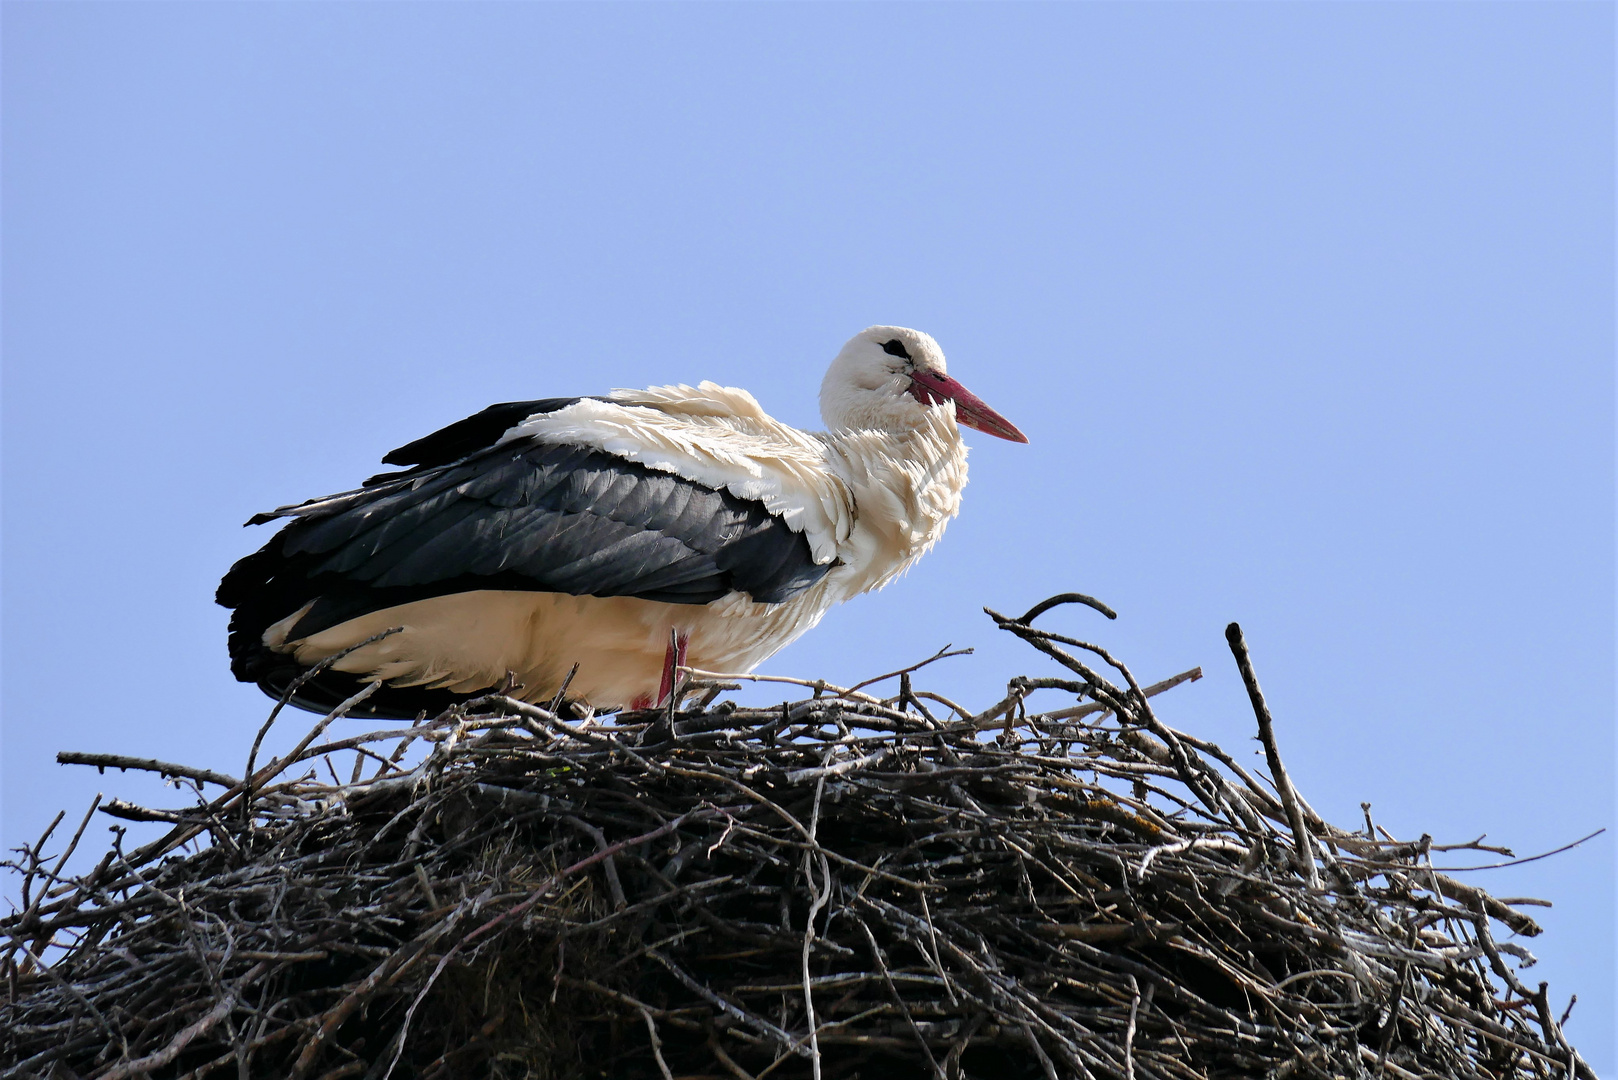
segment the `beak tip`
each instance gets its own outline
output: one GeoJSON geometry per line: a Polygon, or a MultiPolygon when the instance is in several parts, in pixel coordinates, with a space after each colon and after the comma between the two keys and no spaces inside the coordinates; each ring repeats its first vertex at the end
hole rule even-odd
{"type": "Polygon", "coordinates": [[[965,426],[1000,439],[1014,443],[1027,444],[1029,440],[1026,435],[1008,421],[996,415],[992,421],[984,418],[975,417],[962,421],[965,426]]]}
{"type": "Polygon", "coordinates": [[[955,404],[957,423],[1007,441],[1026,444],[1030,441],[1017,427],[953,379],[919,373],[912,376],[912,382],[925,388],[927,396],[917,395],[926,405],[949,400],[955,404]]]}

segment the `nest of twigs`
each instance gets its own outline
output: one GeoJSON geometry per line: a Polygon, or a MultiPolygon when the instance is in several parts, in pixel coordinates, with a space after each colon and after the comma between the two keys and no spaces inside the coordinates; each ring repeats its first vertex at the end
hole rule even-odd
{"type": "Polygon", "coordinates": [[[1033,626],[1068,595],[998,623],[1062,664],[1068,678],[1013,678],[1005,699],[977,714],[899,680],[895,698],[811,683],[812,697],[766,709],[710,703],[719,687],[699,674],[685,687],[701,705],[604,719],[490,696],[405,728],[328,741],[328,716],[289,754],[238,779],[179,765],[92,754],[63,754],[64,762],[160,770],[198,793],[194,806],[162,812],[113,801],[102,812],[174,823],[169,835],[132,853],[115,848],[83,877],[65,877],[42,843],[22,852],[23,910],[0,922],[7,993],[0,1010],[0,1060],[6,1077],[401,1077],[834,1078],[1591,1077],[1552,1015],[1544,986],[1526,988],[1508,960],[1528,957],[1500,933],[1538,934],[1530,917],[1433,867],[1430,840],[1402,844],[1371,824],[1352,832],[1322,822],[1287,781],[1238,629],[1228,634],[1255,705],[1272,775],[1256,778],[1217,747],[1159,722],[1148,699],[1198,671],[1144,689],[1101,649],[1033,626]],[[1030,714],[1023,699],[1036,688],[1074,694],[1067,708],[1030,714]]]}

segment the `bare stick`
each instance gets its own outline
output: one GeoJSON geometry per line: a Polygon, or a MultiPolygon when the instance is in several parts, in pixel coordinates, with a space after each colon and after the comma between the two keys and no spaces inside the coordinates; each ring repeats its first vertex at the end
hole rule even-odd
{"type": "Polygon", "coordinates": [[[876,704],[880,704],[880,699],[857,691],[841,687],[823,680],[810,680],[787,676],[759,675],[747,673],[720,673],[683,665],[678,668],[696,679],[708,682],[749,682],[774,683],[799,686],[813,690],[820,694],[830,693],[835,696],[876,704]]]}
{"type": "Polygon", "coordinates": [[[1226,638],[1235,658],[1258,722],[1260,736],[1270,769],[1292,830],[1301,869],[1311,889],[1319,889],[1320,882],[1314,856],[1312,840],[1299,805],[1296,793],[1284,768],[1275,740],[1271,715],[1256,677],[1240,626],[1234,621],[1226,627],[1226,638]]]}
{"type": "MultiPolygon", "coordinates": [[[[103,794],[97,793],[85,815],[66,848],[56,862],[50,873],[53,879],[59,877],[66,863],[76,849],[89,823],[101,801],[103,794]]],[[[43,889],[29,906],[18,925],[26,927],[37,914],[39,906],[44,899],[47,890],[43,889]]]]}
{"type": "MultiPolygon", "coordinates": [[[[833,884],[830,868],[823,854],[806,848],[803,853],[802,870],[812,898],[806,921],[801,958],[802,980],[812,1079],[821,1080],[822,1063],[810,969],[811,953],[816,934],[815,922],[830,899],[833,884]],[[820,885],[816,884],[815,871],[820,870],[820,885]]],[[[809,830],[809,839],[812,844],[819,844],[816,838],[827,773],[821,771],[817,779],[809,830]]],[[[829,747],[822,758],[822,770],[832,751],[829,747]]]]}
{"type": "MultiPolygon", "coordinates": [[[[1569,851],[1602,834],[1607,830],[1603,827],[1579,839],[1554,849],[1531,856],[1495,863],[1464,867],[1436,867],[1437,870],[1450,873],[1489,870],[1515,866],[1536,861],[1569,851]]],[[[1444,847],[1435,845],[1431,850],[1455,850],[1455,846],[1444,847]]],[[[1541,901],[1537,901],[1545,906],[1551,906],[1541,901]]]]}
{"type": "MultiPolygon", "coordinates": [[[[1029,720],[1060,720],[1073,719],[1111,710],[1109,706],[1097,702],[1084,705],[1041,713],[1030,716],[1029,720]]],[[[1200,666],[1145,687],[1142,692],[1145,697],[1151,698],[1182,684],[1199,680],[1204,676],[1200,666]]]]}
{"type": "Polygon", "coordinates": [[[910,666],[862,681],[849,688],[849,694],[871,685],[896,677],[910,674],[940,660],[953,657],[974,654],[974,649],[969,647],[953,651],[951,645],[946,645],[928,658],[910,666]]]}
{"type": "Polygon", "coordinates": [[[1130,975],[1131,1002],[1125,1036],[1125,1072],[1127,1080],[1134,1080],[1135,1074],[1133,1051],[1133,1044],[1137,1028],[1138,1013],[1141,997],[1138,982],[1134,976],[1130,975]]]}
{"type": "Polygon", "coordinates": [[[641,1008],[640,1012],[647,1028],[651,1047],[657,1065],[664,1080],[675,1080],[674,1076],[662,1054],[662,1041],[658,1033],[655,1021],[649,1009],[641,1008]]]}
{"type": "Polygon", "coordinates": [[[236,778],[211,770],[165,762],[154,759],[112,754],[102,754],[62,751],[55,756],[59,764],[93,766],[103,771],[107,768],[128,769],[156,772],[165,777],[184,777],[224,787],[232,787],[239,783],[236,778]]]}
{"type": "Polygon", "coordinates": [[[581,667],[578,663],[574,663],[560,685],[550,702],[548,708],[550,712],[557,713],[565,699],[566,693],[581,667]]]}
{"type": "Polygon", "coordinates": [[[1031,625],[1032,621],[1042,614],[1057,606],[1070,603],[1078,603],[1096,610],[1110,620],[1116,620],[1117,613],[1099,600],[1082,593],[1071,592],[1056,595],[1037,604],[1016,621],[1026,625],[1031,625]]]}

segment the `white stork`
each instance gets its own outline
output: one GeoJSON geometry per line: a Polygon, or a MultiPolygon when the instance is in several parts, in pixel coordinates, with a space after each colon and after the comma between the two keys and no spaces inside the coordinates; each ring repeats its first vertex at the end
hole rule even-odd
{"type": "Polygon", "coordinates": [[[529,702],[551,699],[577,664],[567,695],[598,710],[643,707],[667,697],[675,664],[745,673],[814,626],[831,606],[893,580],[933,545],[959,507],[966,476],[966,451],[957,424],[1016,442],[1028,441],[1018,429],[949,376],[936,340],[917,330],[876,325],[845,344],[824,378],[819,401],[828,432],[803,432],[770,418],[748,392],[708,382],[496,405],[389,453],[383,462],[407,468],[367,479],[362,488],[257,515],[248,524],[291,519],[262,549],[234,564],[218,589],[218,603],[233,610],[228,645],[235,676],[277,697],[317,663],[397,626],[398,632],[354,650],[301,685],[293,701],[324,712],[369,682],[383,683],[365,704],[367,714],[408,719],[500,685],[529,702]]]}

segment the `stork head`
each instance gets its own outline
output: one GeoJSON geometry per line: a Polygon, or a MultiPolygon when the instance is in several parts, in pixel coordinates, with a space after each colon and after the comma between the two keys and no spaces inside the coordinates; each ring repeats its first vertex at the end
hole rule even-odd
{"type": "Polygon", "coordinates": [[[933,411],[954,405],[954,418],[960,424],[1009,441],[1027,443],[1027,438],[1012,424],[947,374],[945,358],[937,342],[927,333],[902,327],[873,325],[848,341],[832,364],[821,387],[821,416],[830,429],[874,429],[906,433],[922,426],[933,411]]]}

